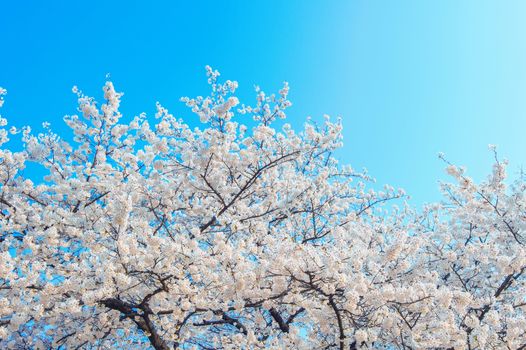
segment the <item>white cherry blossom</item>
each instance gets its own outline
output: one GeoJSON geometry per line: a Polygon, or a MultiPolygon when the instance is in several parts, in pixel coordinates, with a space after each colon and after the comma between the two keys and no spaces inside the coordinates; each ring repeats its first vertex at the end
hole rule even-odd
{"type": "Polygon", "coordinates": [[[273,123],[290,105],[286,83],[277,96],[266,94],[257,88],[256,106],[243,105],[236,96],[237,81],[219,82],[219,73],[208,66],[209,96],[182,99],[204,125],[193,129],[158,103],[155,118],[141,114],[124,122],[119,107],[123,96],[107,81],[102,106],[75,87],[79,113],[63,118],[74,137],[56,135],[47,124],[44,132],[36,135],[28,127],[21,129],[22,151],[9,150],[6,119],[1,119],[0,182],[0,347],[20,349],[130,348],[181,349],[361,349],[517,349],[526,347],[525,291],[526,244],[525,187],[522,178],[510,186],[506,179],[506,163],[497,159],[490,178],[479,185],[467,177],[465,169],[449,164],[447,170],[456,183],[443,185],[444,203],[430,205],[419,213],[398,200],[396,207],[383,204],[406,196],[388,185],[378,193],[369,188],[370,177],[338,162],[333,153],[342,145],[342,124],[327,117],[321,125],[309,121],[299,133],[286,124],[279,128],[273,123]],[[23,169],[31,162],[47,171],[44,180],[30,178],[23,169]]]}

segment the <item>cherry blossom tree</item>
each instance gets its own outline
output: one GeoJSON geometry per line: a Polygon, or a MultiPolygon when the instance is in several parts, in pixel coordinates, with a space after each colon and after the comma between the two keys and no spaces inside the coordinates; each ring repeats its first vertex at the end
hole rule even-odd
{"type": "Polygon", "coordinates": [[[449,164],[447,172],[456,179],[456,184],[442,184],[445,201],[442,205],[428,208],[423,231],[427,238],[426,251],[430,270],[434,270],[439,276],[438,290],[445,291],[440,297],[443,307],[435,311],[438,319],[448,320],[442,332],[444,339],[448,339],[450,348],[485,349],[526,349],[526,343],[526,281],[525,277],[526,267],[525,233],[526,225],[526,184],[522,175],[510,185],[506,182],[506,161],[499,161],[495,148],[491,146],[496,155],[493,171],[485,182],[477,184],[467,176],[464,168],[449,164]]]}
{"type": "Polygon", "coordinates": [[[181,99],[199,118],[203,128],[192,128],[158,104],[155,119],[142,114],[126,121],[119,111],[121,96],[108,81],[103,89],[105,102],[101,105],[75,88],[79,114],[64,117],[73,137],[56,135],[46,123],[44,132],[35,136],[29,127],[6,129],[7,120],[1,118],[0,189],[0,346],[8,348],[65,349],[89,348],[224,349],[252,348],[331,349],[386,348],[411,349],[482,348],[526,348],[524,305],[525,239],[524,183],[519,181],[508,189],[505,184],[504,163],[497,161],[491,178],[477,186],[455,165],[448,168],[459,184],[444,185],[445,203],[428,206],[421,214],[405,206],[385,206],[385,202],[405,196],[387,185],[383,191],[368,190],[369,175],[339,164],[333,154],[341,145],[341,123],[326,118],[322,125],[308,121],[300,134],[281,122],[289,105],[287,84],[274,96],[257,89],[256,105],[242,105],[235,96],[236,81],[219,82],[219,73],[207,67],[210,96],[181,99]],[[42,182],[25,174],[25,166],[36,163],[47,171],[42,182]],[[20,152],[5,148],[10,134],[21,136],[24,146],[20,152]]]}

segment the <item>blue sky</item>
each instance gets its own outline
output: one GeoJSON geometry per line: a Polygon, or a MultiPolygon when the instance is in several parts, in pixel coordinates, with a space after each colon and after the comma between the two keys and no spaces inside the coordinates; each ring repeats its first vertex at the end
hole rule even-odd
{"type": "Polygon", "coordinates": [[[221,71],[223,78],[240,81],[240,95],[252,101],[253,84],[258,84],[267,92],[277,91],[285,80],[290,83],[293,106],[289,111],[289,121],[298,129],[308,115],[319,120],[324,113],[343,117],[345,145],[337,157],[357,168],[367,167],[378,182],[405,188],[416,203],[438,200],[439,196],[437,181],[444,178],[443,163],[436,156],[441,150],[453,162],[466,165],[475,179],[482,179],[491,169],[492,155],[487,149],[488,144],[497,144],[500,154],[511,161],[510,173],[516,173],[526,160],[526,50],[526,1],[371,1],[306,1],[238,1],[13,1],[0,3],[0,85],[9,90],[2,113],[12,124],[37,126],[48,120],[57,131],[64,130],[62,116],[76,113],[76,101],[70,87],[77,85],[87,94],[100,96],[106,73],[110,73],[118,91],[124,91],[123,112],[128,115],[154,112],[157,100],[178,116],[192,118],[178,98],[207,93],[204,66],[208,64],[221,71]]]}

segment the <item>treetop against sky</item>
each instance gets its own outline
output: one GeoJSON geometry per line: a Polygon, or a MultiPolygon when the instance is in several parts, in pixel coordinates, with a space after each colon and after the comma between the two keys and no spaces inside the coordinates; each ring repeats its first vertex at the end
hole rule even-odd
{"type": "Polygon", "coordinates": [[[436,153],[443,152],[453,161],[465,165],[478,181],[483,179],[492,162],[487,144],[498,144],[500,154],[510,160],[510,173],[518,173],[525,160],[526,140],[521,133],[526,127],[526,44],[524,40],[526,4],[519,0],[500,2],[481,0],[427,2],[408,0],[394,2],[376,1],[264,1],[197,1],[187,2],[157,1],[153,4],[141,1],[111,1],[69,2],[11,1],[0,4],[2,35],[0,47],[0,84],[11,93],[3,112],[18,128],[29,123],[36,131],[44,121],[50,122],[56,131],[65,130],[62,121],[64,115],[73,113],[74,98],[69,92],[74,84],[89,92],[97,92],[107,73],[125,94],[122,107],[123,115],[132,117],[142,112],[155,113],[155,102],[159,101],[177,116],[183,116],[190,123],[187,112],[178,100],[179,96],[204,94],[206,87],[199,77],[204,66],[208,64],[240,82],[239,97],[251,102],[254,84],[267,91],[277,91],[284,80],[290,82],[293,105],[288,112],[288,122],[300,129],[306,116],[322,122],[323,113],[343,119],[345,146],[337,152],[338,158],[358,169],[367,168],[381,184],[388,183],[405,189],[416,205],[440,199],[438,179],[446,179],[436,153]]]}
{"type": "Polygon", "coordinates": [[[14,2],[0,4],[0,110],[0,348],[17,349],[398,349],[526,349],[526,214],[526,186],[523,172],[526,118],[526,40],[526,2],[477,0],[428,2],[416,1],[197,1],[185,2],[162,1],[14,2]],[[198,79],[205,66],[207,79],[198,79]]]}
{"type": "Polygon", "coordinates": [[[236,96],[237,81],[218,81],[219,73],[207,66],[209,95],[181,98],[203,125],[193,129],[158,103],[155,118],[140,115],[125,121],[119,109],[122,96],[109,80],[103,87],[104,104],[76,89],[79,113],[63,118],[73,138],[70,142],[45,125],[45,133],[34,134],[29,128],[13,129],[1,118],[0,184],[0,346],[8,348],[86,348],[223,349],[254,348],[328,349],[391,348],[405,349],[526,348],[525,294],[526,250],[525,184],[521,176],[511,186],[506,183],[506,162],[496,157],[491,175],[480,185],[467,176],[464,169],[450,163],[446,170],[455,182],[442,184],[443,202],[417,210],[401,203],[405,193],[386,186],[382,192],[368,188],[369,176],[340,163],[332,154],[342,146],[342,121],[307,122],[299,133],[288,124],[276,127],[290,106],[287,84],[274,95],[258,90],[255,105],[244,105],[236,96]],[[24,175],[27,163],[37,163],[47,171],[43,182],[24,175]],[[10,150],[8,137],[22,136],[23,150],[10,150]],[[251,115],[254,124],[249,127],[235,121],[238,113],[251,115]],[[400,204],[386,209],[385,204],[394,201],[400,204]]]}

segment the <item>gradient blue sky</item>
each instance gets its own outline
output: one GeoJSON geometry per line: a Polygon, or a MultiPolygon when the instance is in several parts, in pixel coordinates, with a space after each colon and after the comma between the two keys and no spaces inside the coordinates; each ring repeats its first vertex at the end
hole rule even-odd
{"type": "Polygon", "coordinates": [[[194,96],[207,93],[204,66],[208,64],[221,71],[223,78],[240,81],[240,96],[252,99],[253,84],[258,84],[267,92],[277,91],[285,79],[290,83],[293,106],[289,111],[289,121],[298,129],[308,115],[318,120],[325,113],[343,118],[345,145],[337,157],[357,168],[366,167],[379,182],[405,188],[417,203],[437,200],[439,196],[437,181],[443,177],[444,164],[435,156],[442,150],[452,162],[466,165],[475,179],[481,179],[491,170],[492,154],[486,149],[489,143],[498,145],[499,153],[511,161],[510,173],[516,173],[525,161],[526,137],[526,1],[351,1],[238,1],[4,1],[0,3],[0,85],[9,90],[2,113],[13,124],[38,126],[44,121],[50,121],[54,129],[63,130],[62,116],[76,113],[76,100],[70,89],[75,84],[87,94],[100,96],[106,73],[110,73],[118,90],[124,91],[123,112],[130,115],[153,113],[158,100],[178,116],[193,118],[179,101],[180,95],[194,96]]]}

